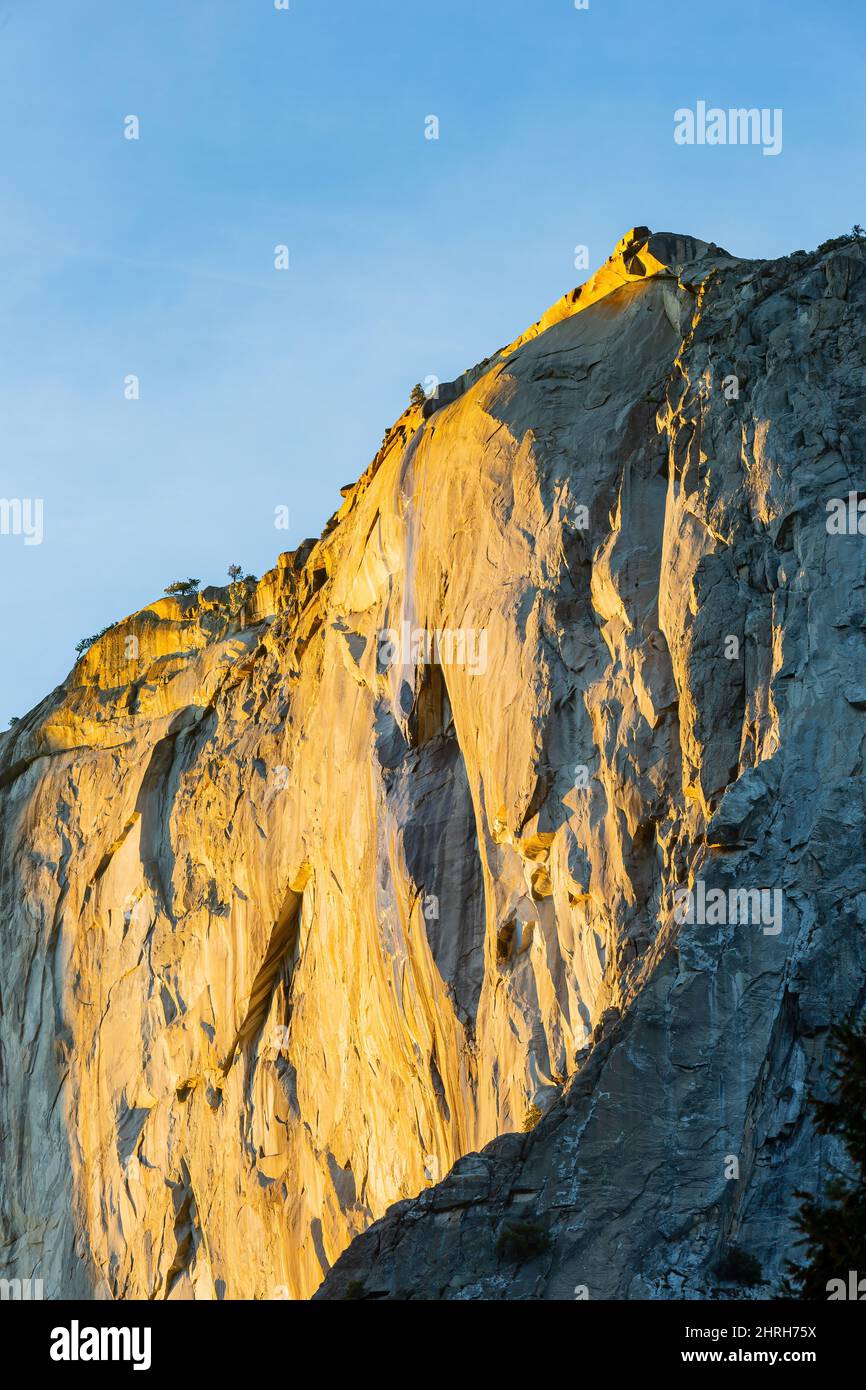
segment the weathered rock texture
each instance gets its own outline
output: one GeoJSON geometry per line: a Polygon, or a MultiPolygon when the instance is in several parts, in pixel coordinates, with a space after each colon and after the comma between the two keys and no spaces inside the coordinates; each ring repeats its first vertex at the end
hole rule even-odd
{"type": "Polygon", "coordinates": [[[695,239],[636,228],[589,284],[565,298],[518,340],[400,419],[325,531],[257,583],[153,604],[100,637],[62,686],[0,741],[0,1145],[0,1275],[42,1276],[50,1296],[307,1298],[353,1238],[319,1295],[453,1298],[704,1295],[725,1245],[744,1245],[772,1276],[790,1245],[794,1188],[814,1186],[836,1157],[810,1129],[805,1091],[820,1073],[828,1026],[863,999],[866,973],[863,759],[866,701],[866,536],[829,534],[826,505],[864,483],[866,250],[854,239],[768,263],[743,261],[695,239]],[[673,891],[699,881],[712,888],[781,892],[782,920],[678,922],[673,891]],[[543,1252],[515,1262],[496,1250],[503,1229],[517,1220],[541,1228],[543,1252]],[[546,1113],[532,1133],[517,1133],[534,1106],[546,1113]],[[432,653],[417,633],[449,633],[432,653]]]}

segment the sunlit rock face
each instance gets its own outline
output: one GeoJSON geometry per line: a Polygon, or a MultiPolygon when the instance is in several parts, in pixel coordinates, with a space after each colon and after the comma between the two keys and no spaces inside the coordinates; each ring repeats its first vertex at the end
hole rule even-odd
{"type": "Polygon", "coordinates": [[[693,238],[634,229],[597,274],[513,343],[402,416],[327,528],[258,582],[155,603],[101,636],[59,689],[0,741],[0,1144],[0,1276],[43,1277],[47,1295],[143,1298],[309,1298],[355,1236],[321,1296],[530,1297],[701,1295],[726,1244],[742,1244],[772,1273],[785,1253],[795,1186],[814,1186],[821,1149],[807,1121],[806,1090],[820,1066],[828,1026],[862,996],[866,972],[863,771],[866,535],[834,533],[826,507],[862,483],[866,256],[856,240],[774,262],[745,262],[693,238]],[[496,1241],[513,1219],[543,1228],[543,1251],[509,1264],[496,1241]]]}

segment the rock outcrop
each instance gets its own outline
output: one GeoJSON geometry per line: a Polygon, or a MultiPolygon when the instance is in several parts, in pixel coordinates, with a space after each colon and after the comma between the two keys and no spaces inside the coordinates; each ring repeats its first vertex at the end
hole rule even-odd
{"type": "Polygon", "coordinates": [[[866,247],[855,237],[770,262],[744,261],[694,238],[633,229],[603,268],[513,343],[401,418],[327,527],[260,581],[154,603],[100,636],[62,685],[0,742],[0,1277],[42,1277],[49,1297],[302,1297],[323,1297],[508,1298],[705,1296],[727,1245],[747,1248],[771,1280],[790,1246],[795,1187],[813,1187],[839,1156],[811,1130],[805,1094],[820,1077],[828,1028],[866,994],[863,750],[866,697],[866,539],[857,528],[864,448],[866,247]]]}

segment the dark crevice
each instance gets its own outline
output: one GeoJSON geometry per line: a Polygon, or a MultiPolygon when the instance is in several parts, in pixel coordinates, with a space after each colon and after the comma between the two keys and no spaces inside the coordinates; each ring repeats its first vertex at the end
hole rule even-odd
{"type": "Polygon", "coordinates": [[[274,991],[282,979],[288,986],[295,966],[304,893],[288,888],[280,912],[274,925],[264,959],[256,975],[250,992],[246,1014],[236,1034],[223,1068],[224,1074],[228,1072],[238,1051],[252,1051],[267,1017],[274,991]]]}
{"type": "Polygon", "coordinates": [[[451,707],[446,683],[441,665],[432,662],[423,668],[420,685],[414,699],[407,723],[410,745],[414,747],[420,747],[428,743],[436,736],[444,736],[452,721],[451,707]]]}

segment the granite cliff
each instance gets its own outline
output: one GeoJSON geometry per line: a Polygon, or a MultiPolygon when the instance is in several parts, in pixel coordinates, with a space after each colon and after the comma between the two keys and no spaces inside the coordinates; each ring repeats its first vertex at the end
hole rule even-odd
{"type": "Polygon", "coordinates": [[[403,414],[319,538],[284,556],[262,580],[155,602],[99,636],[62,685],[0,739],[0,1277],[42,1277],[48,1297],[179,1298],[527,1298],[707,1296],[719,1256],[733,1244],[752,1253],[771,1282],[789,1248],[796,1187],[814,1188],[840,1157],[810,1126],[806,1092],[820,1081],[828,1027],[866,997],[863,740],[866,729],[864,446],[866,247],[855,235],[773,261],[746,261],[695,238],[634,228],[595,275],[511,344],[403,414]]]}

